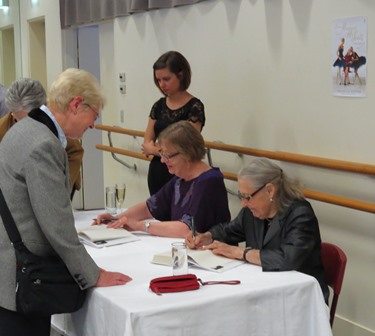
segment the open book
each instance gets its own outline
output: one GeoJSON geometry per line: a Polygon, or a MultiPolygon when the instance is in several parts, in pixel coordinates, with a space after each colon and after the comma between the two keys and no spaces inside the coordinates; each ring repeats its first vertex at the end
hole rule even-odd
{"type": "MultiPolygon", "coordinates": [[[[227,270],[240,265],[243,264],[243,261],[232,259],[217,255],[213,254],[211,250],[196,250],[188,249],[188,261],[190,266],[194,266],[211,271],[218,272],[223,272],[227,270]]],[[[172,254],[171,250],[166,252],[158,253],[153,256],[152,263],[164,265],[168,266],[172,266],[172,254]]]]}
{"type": "Polygon", "coordinates": [[[108,225],[102,224],[100,225],[93,225],[79,229],[77,230],[80,241],[85,244],[98,248],[126,243],[134,241],[139,240],[139,238],[128,231],[122,228],[114,229],[116,228],[107,228],[108,225]]]}

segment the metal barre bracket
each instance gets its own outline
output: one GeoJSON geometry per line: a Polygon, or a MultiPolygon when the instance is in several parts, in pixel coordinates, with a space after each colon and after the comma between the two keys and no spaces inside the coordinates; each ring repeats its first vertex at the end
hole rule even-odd
{"type": "MultiPolygon", "coordinates": [[[[214,168],[211,154],[211,148],[206,147],[206,152],[208,160],[209,165],[214,168]]],[[[238,194],[230,189],[228,188],[226,188],[227,193],[234,196],[238,196],[238,194]]],[[[220,141],[216,141],[221,143],[223,142],[220,141]]]]}
{"type": "MultiPolygon", "coordinates": [[[[111,152],[111,155],[113,159],[126,167],[130,169],[132,169],[137,170],[137,167],[135,163],[133,166],[118,158],[115,153],[111,152]]],[[[113,145],[111,137],[111,131],[108,131],[107,135],[108,137],[109,144],[112,148],[113,146],[113,145]]]]}

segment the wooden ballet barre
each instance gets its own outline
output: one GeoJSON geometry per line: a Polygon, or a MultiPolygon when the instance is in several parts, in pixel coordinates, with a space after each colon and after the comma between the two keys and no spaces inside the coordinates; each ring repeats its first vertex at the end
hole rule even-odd
{"type": "MultiPolygon", "coordinates": [[[[353,209],[367,212],[371,213],[375,213],[375,204],[365,202],[352,199],[330,194],[320,192],[308,189],[302,189],[303,194],[307,198],[312,199],[323,202],[341,206],[353,209]]],[[[233,181],[237,181],[237,175],[231,172],[222,171],[224,178],[233,181]]]]}
{"type": "Polygon", "coordinates": [[[148,161],[151,161],[151,158],[145,156],[144,154],[132,151],[114,147],[98,144],[96,146],[97,150],[98,149],[109,152],[118,154],[125,155],[131,157],[148,161]]]}
{"type": "MultiPolygon", "coordinates": [[[[241,154],[260,157],[266,157],[271,159],[294,163],[308,166],[312,166],[329,169],[341,171],[351,172],[369,175],[375,175],[375,165],[365,164],[339,160],[323,158],[313,156],[277,151],[271,151],[254,149],[246,147],[231,145],[209,141],[204,141],[207,148],[241,154]]],[[[139,137],[144,137],[144,132],[119,127],[115,126],[97,125],[96,128],[105,131],[129,135],[139,137]]]]}
{"type": "MultiPolygon", "coordinates": [[[[305,197],[311,199],[341,206],[363,211],[373,213],[375,213],[375,204],[355,200],[348,198],[343,197],[325,193],[315,191],[307,189],[302,189],[305,197]]],[[[223,171],[224,178],[233,181],[237,181],[237,175],[233,173],[223,171]]]]}
{"type": "Polygon", "coordinates": [[[371,213],[375,213],[375,204],[370,203],[352,199],[339,196],[320,192],[306,189],[302,189],[303,192],[306,198],[312,199],[323,202],[341,206],[353,209],[371,213]]]}
{"type": "MultiPolygon", "coordinates": [[[[271,151],[261,150],[209,141],[205,141],[206,147],[212,149],[253,156],[263,157],[267,157],[271,159],[300,164],[308,166],[312,166],[329,169],[371,175],[375,175],[375,165],[364,164],[338,160],[321,158],[312,156],[275,151],[271,151]]],[[[307,189],[303,189],[303,193],[307,198],[367,212],[375,213],[375,204],[365,202],[339,196],[319,192],[307,189]]],[[[102,145],[97,145],[96,148],[106,151],[149,161],[150,159],[143,154],[123,149],[102,145]]],[[[96,128],[105,131],[118,133],[138,137],[144,137],[144,132],[115,126],[97,125],[96,128]]],[[[230,172],[223,172],[224,178],[229,180],[236,181],[237,175],[230,172]]]]}
{"type": "Polygon", "coordinates": [[[115,126],[97,125],[96,124],[95,128],[100,130],[117,133],[124,134],[132,136],[140,137],[144,137],[145,132],[144,131],[140,131],[122,128],[122,127],[115,126]]]}
{"type": "MultiPolygon", "coordinates": [[[[315,191],[307,189],[302,189],[303,192],[306,198],[312,199],[323,202],[341,206],[353,209],[367,212],[371,213],[375,213],[375,204],[365,202],[343,197],[325,193],[315,191]]],[[[141,153],[123,149],[119,148],[102,145],[98,144],[95,148],[105,151],[119,154],[147,161],[150,161],[150,158],[141,153]]],[[[233,181],[237,181],[237,174],[230,172],[222,171],[224,178],[233,181]]]]}
{"type": "Polygon", "coordinates": [[[324,168],[335,170],[371,175],[375,175],[375,165],[365,164],[346,161],[322,158],[313,156],[298,154],[276,151],[259,150],[240,146],[230,145],[215,142],[205,141],[205,143],[208,148],[253,156],[262,157],[268,157],[266,158],[287,162],[324,168]]]}

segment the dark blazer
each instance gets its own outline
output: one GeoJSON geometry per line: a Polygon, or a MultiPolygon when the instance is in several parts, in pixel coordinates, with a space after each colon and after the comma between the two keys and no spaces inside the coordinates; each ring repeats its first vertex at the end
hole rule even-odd
{"type": "MultiPolygon", "coordinates": [[[[79,241],[74,224],[74,219],[70,199],[69,172],[67,155],[58,138],[56,129],[50,118],[42,111],[38,109],[35,116],[31,111],[29,116],[16,123],[7,133],[6,137],[0,142],[0,187],[17,226],[23,241],[30,251],[38,255],[44,256],[58,254],[66,264],[70,272],[82,289],[86,289],[95,285],[99,275],[99,268],[88,254],[85,248],[79,241]]],[[[16,263],[14,251],[0,217],[0,306],[9,310],[15,310],[15,287],[16,263]]]]}
{"type": "Polygon", "coordinates": [[[309,202],[305,200],[295,200],[292,205],[283,212],[277,214],[271,222],[268,231],[264,237],[266,221],[254,217],[250,210],[246,207],[241,210],[236,218],[228,224],[220,224],[209,230],[212,233],[213,239],[225,242],[234,245],[239,243],[245,241],[247,247],[252,247],[260,250],[260,257],[263,271],[283,271],[296,270],[314,277],[317,279],[322,289],[326,301],[327,303],[329,292],[324,277],[323,267],[321,261],[321,241],[320,232],[317,219],[309,202]]]}

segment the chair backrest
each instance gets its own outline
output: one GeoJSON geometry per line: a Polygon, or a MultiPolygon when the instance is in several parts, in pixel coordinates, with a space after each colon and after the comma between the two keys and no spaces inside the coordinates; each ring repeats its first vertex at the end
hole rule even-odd
{"type": "Polygon", "coordinates": [[[332,327],[338,299],[341,290],[342,284],[344,276],[346,266],[347,258],[344,252],[337,246],[331,243],[323,242],[321,244],[321,256],[322,262],[324,269],[325,278],[328,286],[330,286],[333,290],[333,298],[331,303],[330,314],[330,323],[332,327]]]}

